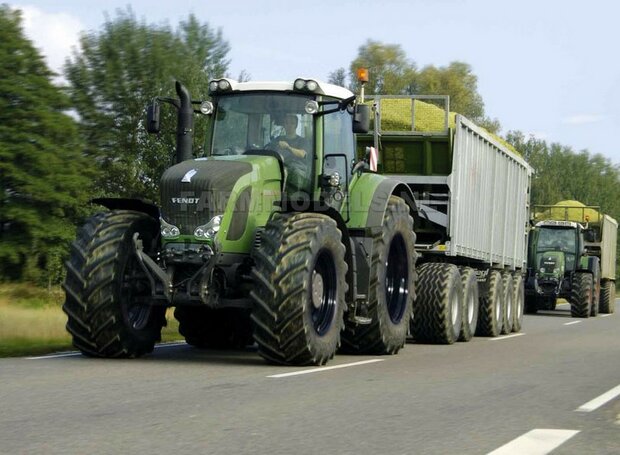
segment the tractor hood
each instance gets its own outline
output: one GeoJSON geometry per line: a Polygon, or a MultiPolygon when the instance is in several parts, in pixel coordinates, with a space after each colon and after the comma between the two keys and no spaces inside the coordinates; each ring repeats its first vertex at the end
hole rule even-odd
{"type": "MultiPolygon", "coordinates": [[[[161,194],[161,215],[165,222],[178,228],[180,237],[186,242],[194,240],[201,241],[206,239],[195,235],[198,228],[206,225],[217,216],[222,216],[218,221],[220,228],[213,240],[217,239],[219,243],[244,241],[245,244],[254,234],[256,227],[264,226],[270,214],[274,210],[273,203],[280,198],[281,172],[277,159],[267,156],[228,156],[193,159],[185,161],[171,167],[163,175],[160,182],[161,194]]],[[[245,249],[248,245],[242,246],[238,245],[232,249],[245,249]]]]}

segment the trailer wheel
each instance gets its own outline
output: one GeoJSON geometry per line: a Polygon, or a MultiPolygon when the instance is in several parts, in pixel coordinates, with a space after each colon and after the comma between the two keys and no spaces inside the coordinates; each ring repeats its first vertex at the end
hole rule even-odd
{"type": "Polygon", "coordinates": [[[501,334],[508,334],[512,332],[514,320],[513,286],[513,280],[512,275],[508,272],[504,272],[502,275],[503,303],[502,318],[502,325],[501,334]]]}
{"type": "Polygon", "coordinates": [[[149,216],[134,211],[117,210],[94,215],[78,230],[77,237],[71,248],[70,258],[66,264],[67,276],[63,285],[66,295],[63,309],[69,318],[66,327],[72,337],[74,346],[86,355],[97,357],[138,357],[152,351],[155,343],[160,340],[161,329],[165,322],[165,306],[151,306],[151,285],[134,252],[133,236],[137,235],[147,253],[155,252],[159,232],[157,222],[149,216]]]}
{"type": "Polygon", "coordinates": [[[463,300],[463,289],[459,272],[457,266],[447,263],[425,263],[418,267],[418,275],[417,296],[414,302],[414,312],[411,327],[412,336],[416,341],[445,344],[452,344],[458,339],[461,331],[463,300]]]}
{"type": "Polygon", "coordinates": [[[248,310],[237,308],[226,308],[216,309],[204,307],[188,306],[182,306],[175,309],[174,316],[179,322],[179,332],[185,339],[187,343],[198,348],[205,349],[209,348],[216,349],[240,349],[253,343],[252,324],[248,310]]]}
{"type": "Polygon", "coordinates": [[[500,272],[495,270],[489,270],[487,278],[487,290],[482,294],[480,298],[479,317],[476,335],[495,337],[501,334],[503,318],[503,310],[504,306],[502,302],[503,298],[502,276],[500,272]]]}
{"type": "Polygon", "coordinates": [[[366,316],[373,321],[367,325],[361,325],[345,320],[342,351],[350,353],[396,354],[405,344],[412,312],[412,302],[414,298],[415,272],[414,266],[416,261],[415,244],[415,235],[413,229],[413,221],[406,203],[400,198],[392,196],[389,200],[384,217],[381,233],[374,238],[370,268],[369,302],[366,316]]]}
{"type": "Polygon", "coordinates": [[[615,294],[616,296],[615,287],[615,282],[611,281],[606,281],[602,284],[601,289],[600,312],[606,314],[614,313],[615,309],[615,294]]]}
{"type": "Polygon", "coordinates": [[[520,332],[522,328],[524,311],[525,303],[525,296],[524,283],[523,276],[517,272],[513,277],[513,285],[512,292],[513,298],[514,316],[512,330],[514,332],[520,332]]]}
{"type": "Polygon", "coordinates": [[[463,290],[463,313],[461,331],[459,337],[459,341],[469,341],[475,335],[478,320],[479,296],[479,291],[476,273],[474,269],[467,267],[461,267],[460,271],[463,290]]]}
{"type": "Polygon", "coordinates": [[[340,343],[340,333],[343,326],[343,316],[347,286],[345,277],[347,269],[344,246],[341,241],[341,233],[334,220],[325,215],[309,213],[285,214],[275,213],[262,232],[260,245],[253,250],[255,265],[252,274],[256,284],[251,296],[255,302],[251,317],[255,325],[254,338],[261,356],[271,362],[289,365],[322,365],[332,358],[340,343]]]}
{"type": "Polygon", "coordinates": [[[599,309],[601,290],[600,266],[598,261],[595,261],[595,265],[593,268],[593,281],[592,298],[592,302],[590,316],[595,317],[599,314],[599,309]]]}
{"type": "Polygon", "coordinates": [[[591,312],[593,287],[593,279],[592,274],[585,272],[575,272],[573,277],[570,296],[571,312],[572,317],[587,318],[590,316],[591,312]]]}

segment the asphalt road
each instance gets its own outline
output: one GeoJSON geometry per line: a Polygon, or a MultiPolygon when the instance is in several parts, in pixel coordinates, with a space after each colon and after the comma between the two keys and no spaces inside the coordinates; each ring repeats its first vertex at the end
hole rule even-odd
{"type": "Polygon", "coordinates": [[[90,359],[77,354],[39,358],[0,359],[0,454],[87,454],[110,453],[231,454],[479,454],[545,454],[620,454],[620,314],[581,320],[571,318],[567,307],[560,306],[558,311],[525,317],[523,335],[493,339],[475,338],[470,342],[444,346],[409,343],[396,357],[338,356],[324,368],[277,367],[265,364],[255,351],[233,352],[201,351],[183,344],[161,345],[153,354],[138,360],[112,360],[90,359]]]}

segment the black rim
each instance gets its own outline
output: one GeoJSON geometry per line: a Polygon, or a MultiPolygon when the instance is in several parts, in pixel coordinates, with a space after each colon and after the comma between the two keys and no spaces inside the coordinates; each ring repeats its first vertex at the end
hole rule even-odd
{"type": "Polygon", "coordinates": [[[385,286],[387,307],[390,318],[393,323],[399,323],[404,315],[407,304],[408,294],[408,282],[409,270],[407,258],[407,249],[402,235],[398,234],[392,239],[389,251],[386,266],[385,286]]]}
{"type": "Polygon", "coordinates": [[[320,251],[311,275],[310,298],[310,313],[314,329],[319,336],[322,336],[328,332],[332,325],[337,306],[337,273],[333,258],[330,252],[326,250],[320,251]]]}
{"type": "Polygon", "coordinates": [[[144,330],[149,324],[152,308],[148,303],[151,297],[150,284],[148,279],[145,273],[140,266],[136,257],[131,248],[128,253],[129,254],[123,270],[120,291],[120,304],[123,316],[128,327],[137,331],[144,330]]]}

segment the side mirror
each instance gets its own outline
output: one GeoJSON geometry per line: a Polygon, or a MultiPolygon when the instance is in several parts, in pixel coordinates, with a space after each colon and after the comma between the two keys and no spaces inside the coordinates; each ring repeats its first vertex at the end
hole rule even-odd
{"type": "Polygon", "coordinates": [[[353,119],[353,133],[358,134],[363,134],[367,133],[370,129],[370,105],[356,105],[354,114],[353,119]]]}
{"type": "Polygon", "coordinates": [[[148,133],[155,134],[160,132],[160,107],[157,102],[153,102],[152,104],[148,106],[147,111],[147,125],[146,125],[148,133]]]}

